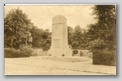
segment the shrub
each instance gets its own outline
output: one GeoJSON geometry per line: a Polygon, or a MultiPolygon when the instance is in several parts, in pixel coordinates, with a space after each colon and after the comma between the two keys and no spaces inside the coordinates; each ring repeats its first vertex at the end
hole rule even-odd
{"type": "Polygon", "coordinates": [[[93,64],[97,64],[108,65],[116,65],[116,52],[114,51],[104,51],[100,50],[97,50],[93,51],[93,64]]]}
{"type": "Polygon", "coordinates": [[[66,54],[62,54],[63,58],[65,55],[66,54]]]}
{"type": "Polygon", "coordinates": [[[78,50],[73,50],[73,56],[76,54],[78,54],[78,50]]]}
{"type": "Polygon", "coordinates": [[[4,48],[4,57],[13,57],[15,49],[14,51],[14,49],[4,48]]]}
{"type": "Polygon", "coordinates": [[[104,41],[98,38],[99,39],[97,39],[93,41],[89,42],[89,47],[88,47],[91,51],[94,50],[101,50],[105,49],[106,45],[104,41]]]}
{"type": "Polygon", "coordinates": [[[30,56],[26,53],[22,51],[13,49],[7,48],[5,48],[4,51],[4,57],[7,58],[13,58],[24,57],[28,57],[30,56]]]}
{"type": "MultiPolygon", "coordinates": [[[[28,47],[24,47],[19,50],[21,51],[29,55],[29,56],[33,56],[33,49],[28,47]]],[[[34,53],[34,55],[35,55],[35,54],[34,53]]]]}
{"type": "Polygon", "coordinates": [[[81,50],[80,52],[80,56],[83,56],[83,52],[81,50]]]}
{"type": "Polygon", "coordinates": [[[14,56],[17,57],[29,57],[31,56],[26,53],[22,51],[17,50],[14,52],[14,56]]]}
{"type": "Polygon", "coordinates": [[[73,54],[77,54],[78,52],[78,50],[73,50],[73,54]]]}

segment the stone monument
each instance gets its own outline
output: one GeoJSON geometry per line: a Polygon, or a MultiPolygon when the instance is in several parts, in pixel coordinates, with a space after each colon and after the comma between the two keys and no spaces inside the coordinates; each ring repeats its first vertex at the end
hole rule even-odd
{"type": "Polygon", "coordinates": [[[48,52],[49,55],[54,56],[72,56],[72,52],[70,48],[69,49],[68,40],[67,23],[67,19],[63,16],[61,15],[56,15],[58,16],[53,17],[52,22],[52,37],[51,41],[52,39],[51,43],[51,47],[48,52]]]}

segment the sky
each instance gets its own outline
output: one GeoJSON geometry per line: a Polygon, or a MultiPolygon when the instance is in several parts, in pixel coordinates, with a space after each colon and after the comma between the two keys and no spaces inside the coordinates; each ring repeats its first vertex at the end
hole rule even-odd
{"type": "Polygon", "coordinates": [[[57,15],[62,15],[67,18],[67,25],[73,27],[73,29],[76,25],[80,25],[81,28],[87,28],[88,23],[89,24],[93,24],[97,21],[93,18],[95,17],[92,15],[93,8],[92,10],[93,5],[48,5],[44,6],[46,5],[37,6],[33,5],[34,6],[28,5],[30,6],[25,5],[27,6],[23,5],[25,6],[20,5],[22,6],[18,5],[20,6],[14,5],[7,5],[3,8],[5,9],[5,14],[7,14],[11,9],[15,9],[18,8],[22,10],[23,12],[27,14],[29,19],[31,19],[31,20],[34,24],[36,26],[39,28],[44,29],[49,29],[51,32],[52,28],[52,18],[57,15]]]}

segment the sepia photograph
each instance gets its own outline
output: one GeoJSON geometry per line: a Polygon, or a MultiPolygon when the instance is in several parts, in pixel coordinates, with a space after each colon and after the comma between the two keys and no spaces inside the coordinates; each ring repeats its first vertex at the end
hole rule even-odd
{"type": "Polygon", "coordinates": [[[116,4],[101,5],[93,4],[5,4],[4,7],[4,75],[116,75],[116,4]]]}

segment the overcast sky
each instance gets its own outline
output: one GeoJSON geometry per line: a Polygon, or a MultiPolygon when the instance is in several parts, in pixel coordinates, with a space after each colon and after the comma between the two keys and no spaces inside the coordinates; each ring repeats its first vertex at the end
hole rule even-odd
{"type": "Polygon", "coordinates": [[[82,29],[83,28],[86,28],[88,24],[91,24],[96,22],[93,17],[93,15],[91,15],[93,10],[91,8],[94,6],[92,5],[79,5],[77,6],[73,5],[75,6],[5,6],[5,14],[9,12],[8,11],[14,8],[18,8],[19,7],[19,9],[20,9],[25,13],[27,14],[29,19],[31,19],[31,20],[34,24],[35,25],[39,28],[46,29],[51,29],[52,27],[52,18],[57,15],[62,15],[66,17],[67,18],[67,22],[68,26],[70,26],[74,28],[76,25],[80,25],[82,29]]]}

